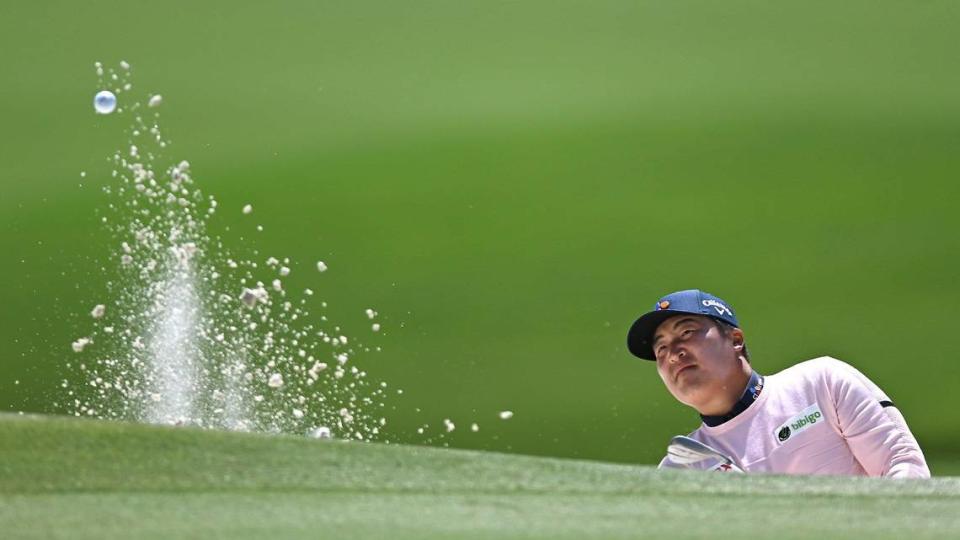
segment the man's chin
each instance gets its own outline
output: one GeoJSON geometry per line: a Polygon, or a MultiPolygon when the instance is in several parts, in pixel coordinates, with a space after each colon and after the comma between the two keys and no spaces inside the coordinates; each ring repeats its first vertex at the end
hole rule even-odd
{"type": "Polygon", "coordinates": [[[694,380],[680,382],[675,388],[673,394],[676,399],[682,403],[693,408],[697,408],[697,405],[704,401],[704,397],[705,390],[700,381],[694,380]]]}
{"type": "Polygon", "coordinates": [[[686,369],[679,373],[674,385],[678,392],[684,394],[689,394],[699,392],[703,388],[705,380],[699,368],[694,367],[686,369]]]}

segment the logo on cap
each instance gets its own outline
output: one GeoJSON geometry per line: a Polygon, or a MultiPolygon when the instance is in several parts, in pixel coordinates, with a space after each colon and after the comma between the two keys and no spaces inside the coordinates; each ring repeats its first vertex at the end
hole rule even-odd
{"type": "Polygon", "coordinates": [[[657,308],[659,310],[666,309],[670,306],[670,302],[665,300],[658,303],[657,308]]]}
{"type": "Polygon", "coordinates": [[[712,307],[717,310],[718,315],[722,315],[725,313],[732,317],[733,315],[732,311],[728,307],[721,303],[712,299],[707,300],[703,300],[702,303],[705,307],[712,307]]]}

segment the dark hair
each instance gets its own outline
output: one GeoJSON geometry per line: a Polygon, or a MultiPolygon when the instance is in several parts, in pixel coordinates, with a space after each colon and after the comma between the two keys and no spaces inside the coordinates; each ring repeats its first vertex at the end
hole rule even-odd
{"type": "MultiPolygon", "coordinates": [[[[735,328],[735,327],[725,322],[711,317],[711,319],[724,337],[729,337],[731,330],[735,328]]],[[[747,361],[750,362],[750,358],[745,341],[743,344],[742,354],[747,361]]]]}

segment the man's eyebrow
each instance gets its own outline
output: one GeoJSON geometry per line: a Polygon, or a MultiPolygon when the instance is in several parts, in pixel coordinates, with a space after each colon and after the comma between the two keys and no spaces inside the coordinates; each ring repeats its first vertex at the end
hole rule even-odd
{"type": "MultiPolygon", "coordinates": [[[[673,324],[674,329],[675,328],[687,322],[696,322],[696,319],[693,317],[686,317],[679,320],[673,324]]],[[[664,336],[661,334],[656,334],[653,340],[651,346],[655,346],[660,339],[664,336]]]]}

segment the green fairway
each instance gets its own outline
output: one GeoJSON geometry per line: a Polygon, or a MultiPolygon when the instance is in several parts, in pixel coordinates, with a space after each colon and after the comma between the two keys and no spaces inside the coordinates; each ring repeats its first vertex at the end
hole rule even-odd
{"type": "Polygon", "coordinates": [[[867,479],[743,476],[662,471],[646,467],[409,446],[310,440],[286,436],[251,435],[59,418],[0,415],[0,530],[4,539],[39,538],[577,538],[742,538],[745,533],[778,538],[951,538],[960,534],[960,478],[900,482],[867,479]]]}

